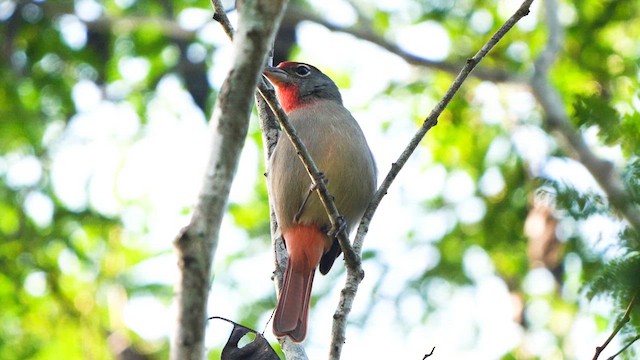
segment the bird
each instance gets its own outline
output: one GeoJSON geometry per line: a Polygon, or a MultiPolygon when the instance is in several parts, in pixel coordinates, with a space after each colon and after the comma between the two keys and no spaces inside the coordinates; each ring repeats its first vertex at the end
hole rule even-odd
{"type": "MultiPolygon", "coordinates": [[[[367,206],[375,192],[377,172],[375,161],[362,130],[350,112],[344,107],[339,89],[329,77],[312,65],[296,62],[282,62],[276,67],[266,67],[262,74],[273,84],[279,102],[321,173],[328,189],[333,197],[337,208],[345,221],[347,233],[360,221],[367,206]]],[[[273,332],[278,337],[287,336],[299,344],[306,338],[311,291],[316,268],[325,276],[341,252],[339,244],[331,229],[331,222],[291,141],[282,137],[277,143],[270,158],[267,171],[268,190],[275,214],[288,254],[288,259],[273,321],[273,332]]]]}

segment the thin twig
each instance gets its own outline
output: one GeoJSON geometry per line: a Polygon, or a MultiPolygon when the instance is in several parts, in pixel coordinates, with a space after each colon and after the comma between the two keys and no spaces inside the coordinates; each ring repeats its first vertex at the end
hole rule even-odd
{"type": "MultiPolygon", "coordinates": [[[[533,0],[525,0],[511,18],[502,25],[491,38],[473,57],[468,60],[442,99],[434,108],[409,143],[396,162],[395,162],[371,201],[362,219],[354,240],[353,247],[357,254],[361,254],[363,242],[372,218],[378,206],[401,169],[429,130],[437,124],[437,120],[471,72],[477,65],[520,19],[527,15],[533,0]]],[[[351,309],[361,279],[361,274],[353,273],[347,266],[347,277],[334,317],[329,359],[338,360],[345,340],[346,320],[351,309]]]]}
{"type": "Polygon", "coordinates": [[[625,351],[632,345],[637,341],[640,340],[640,335],[639,335],[635,337],[630,341],[616,353],[608,358],[607,360],[613,360],[619,355],[625,351]]]}
{"type": "Polygon", "coordinates": [[[208,320],[220,320],[225,321],[232,324],[237,327],[240,327],[250,332],[255,334],[264,335],[253,329],[246,326],[224,317],[218,316],[212,316],[207,319],[208,320]]]}
{"type": "Polygon", "coordinates": [[[433,347],[431,351],[429,353],[425,354],[422,360],[428,359],[427,358],[432,356],[435,350],[435,347],[433,347]]]}
{"type": "Polygon", "coordinates": [[[226,16],[226,11],[223,5],[220,0],[211,0],[212,5],[214,12],[213,19],[220,23],[223,29],[229,38],[233,40],[234,35],[235,31],[232,26],[227,15],[226,16]]]}
{"type": "Polygon", "coordinates": [[[608,345],[618,333],[630,320],[630,313],[635,305],[638,295],[637,291],[633,296],[627,307],[625,312],[622,318],[616,327],[603,344],[603,345],[597,347],[594,355],[593,360],[597,360],[602,352],[608,345]]]}

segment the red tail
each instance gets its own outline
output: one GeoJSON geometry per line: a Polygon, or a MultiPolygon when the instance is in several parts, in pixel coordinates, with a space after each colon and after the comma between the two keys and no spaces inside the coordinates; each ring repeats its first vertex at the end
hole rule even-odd
{"type": "Polygon", "coordinates": [[[326,236],[317,229],[310,226],[299,226],[283,233],[287,247],[289,257],[277,306],[274,317],[273,329],[276,336],[281,337],[287,335],[296,342],[302,342],[306,336],[309,305],[312,286],[315,270],[325,249],[326,236]]]}

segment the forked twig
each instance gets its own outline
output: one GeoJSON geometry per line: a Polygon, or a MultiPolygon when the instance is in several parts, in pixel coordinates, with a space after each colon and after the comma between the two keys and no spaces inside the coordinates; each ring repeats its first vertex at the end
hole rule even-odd
{"type": "MultiPolygon", "coordinates": [[[[630,320],[630,313],[635,305],[639,293],[637,291],[633,296],[629,303],[623,316],[613,331],[602,345],[597,347],[594,355],[593,360],[597,360],[600,355],[613,339],[619,332],[630,320]]],[[[619,352],[610,359],[611,359],[626,349],[626,347],[619,352]]],[[[627,347],[631,345],[628,343],[627,347]]]]}

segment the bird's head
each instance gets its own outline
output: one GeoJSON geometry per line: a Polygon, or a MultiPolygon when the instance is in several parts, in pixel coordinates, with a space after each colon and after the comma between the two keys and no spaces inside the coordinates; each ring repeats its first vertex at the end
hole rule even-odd
{"type": "Polygon", "coordinates": [[[339,90],[333,81],[327,76],[315,67],[311,65],[297,62],[282,62],[276,67],[267,67],[263,72],[264,76],[275,86],[277,96],[284,110],[288,113],[298,108],[312,103],[318,100],[326,100],[335,101],[342,104],[342,99],[339,90]]]}

